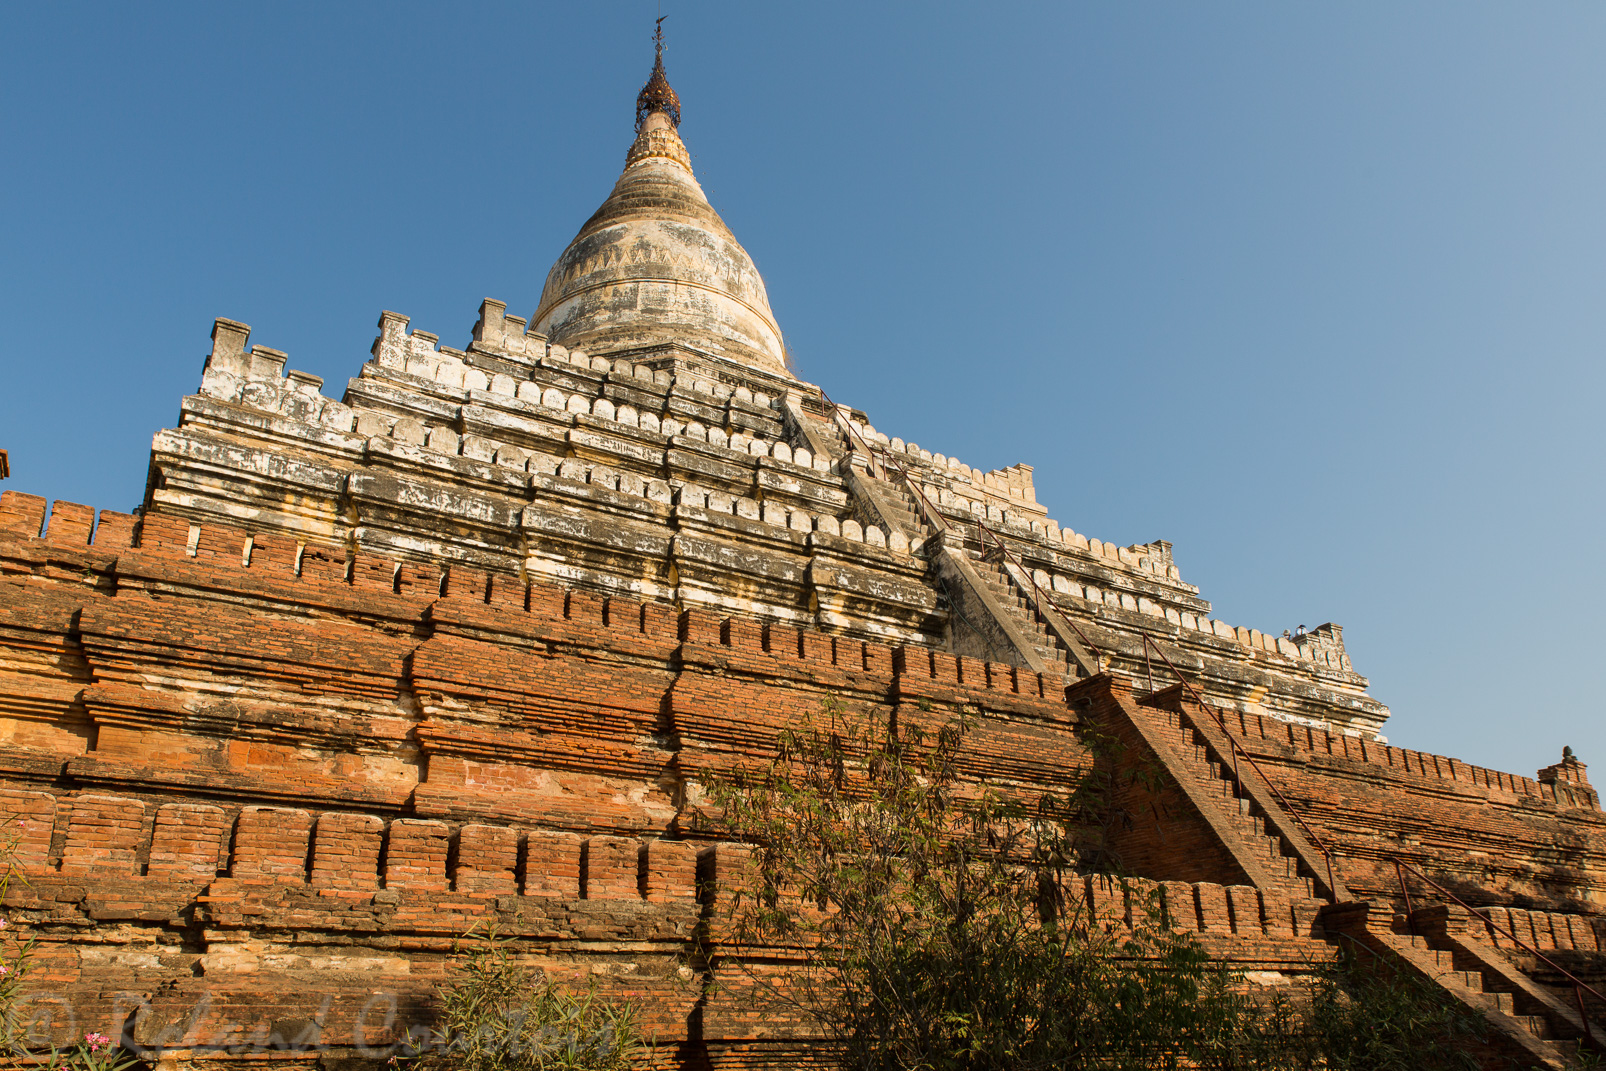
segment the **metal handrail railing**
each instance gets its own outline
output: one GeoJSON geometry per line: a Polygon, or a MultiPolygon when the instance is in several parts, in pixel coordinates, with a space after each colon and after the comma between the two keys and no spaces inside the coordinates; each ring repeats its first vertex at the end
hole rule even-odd
{"type": "Polygon", "coordinates": [[[1338,886],[1334,877],[1332,854],[1321,839],[1261,768],[1253,756],[1242,746],[1226,724],[1225,718],[1218,709],[1206,701],[1147,632],[1142,631],[1146,656],[1150,647],[1176,676],[1179,682],[1199,706],[1208,711],[1214,718],[1233,751],[1234,779],[1241,784],[1238,768],[1238,756],[1242,755],[1274,796],[1278,804],[1292,817],[1322,856],[1326,866],[1329,892],[1334,900],[1338,901],[1338,886]]]}
{"type": "MultiPolygon", "coordinates": [[[[1221,712],[1205,700],[1148,633],[1145,629],[1142,633],[1147,663],[1151,648],[1171,670],[1181,684],[1198,704],[1212,715],[1232,749],[1234,780],[1241,784],[1238,768],[1238,756],[1245,758],[1282,807],[1295,821],[1322,856],[1327,874],[1328,891],[1333,900],[1339,900],[1331,852],[1320,838],[1228,728],[1221,712]]],[[[1065,610],[1039,586],[1031,573],[1011,551],[1000,536],[978,520],[976,524],[984,550],[988,536],[1007,559],[1013,563],[1032,588],[1039,606],[1048,606],[1076,633],[1101,663],[1104,656],[1065,610]]],[[[886,464],[897,472],[928,513],[934,508],[905,468],[888,458],[886,464]]]]}
{"type": "Polygon", "coordinates": [[[834,420],[863,451],[870,466],[872,474],[879,478],[881,474],[876,470],[880,462],[877,451],[868,444],[853,426],[851,420],[842,416],[842,407],[837,405],[821,388],[819,392],[822,401],[831,411],[834,420]]]}
{"type": "MultiPolygon", "coordinates": [[[[1241,783],[1238,767],[1238,756],[1242,755],[1273,794],[1279,804],[1296,822],[1313,845],[1322,854],[1327,873],[1329,895],[1336,901],[1338,896],[1331,852],[1299,812],[1287,799],[1226,725],[1225,719],[1219,710],[1205,700],[1159,646],[1145,629],[1141,633],[1144,642],[1146,662],[1151,648],[1171,670],[1196,703],[1212,715],[1232,749],[1234,781],[1241,783]]],[[[1071,618],[1053,599],[1044,593],[1031,574],[998,536],[978,520],[977,528],[985,536],[990,536],[1003,554],[1013,562],[1037,593],[1040,605],[1046,604],[1056,612],[1102,660],[1102,655],[1071,618]]],[[[913,486],[905,474],[905,481],[913,486]]]]}
{"type": "Polygon", "coordinates": [[[1046,605],[1056,613],[1078,636],[1098,662],[1103,662],[1104,655],[1076,623],[1036,581],[1031,572],[1024,564],[1007,546],[999,535],[978,520],[975,524],[982,537],[981,541],[985,554],[986,540],[989,536],[1003,555],[1014,565],[1031,586],[1039,607],[1046,605]]]}
{"type": "Polygon", "coordinates": [[[1571,982],[1583,1026],[1586,1042],[1598,1047],[1582,995],[1587,992],[1606,1005],[1606,996],[1518,937],[1514,931],[1495,922],[1493,918],[1467,903],[1458,896],[1429,877],[1419,869],[1394,857],[1397,875],[1408,912],[1407,919],[1414,913],[1411,896],[1405,881],[1405,872],[1410,872],[1444,896],[1504,935],[1526,951],[1571,982]]]}
{"type": "MultiPolygon", "coordinates": [[[[1081,667],[1091,672],[1097,672],[1102,653],[1070,616],[1037,583],[1031,573],[1011,551],[999,536],[978,520],[976,524],[985,554],[986,538],[990,536],[1001,552],[1013,563],[1031,586],[1039,607],[1048,606],[1074,631],[1091,652],[1095,661],[1093,665],[1081,667]]],[[[905,485],[916,498],[921,509],[929,517],[938,512],[905,466],[886,457],[883,462],[901,477],[905,485]]]]}
{"type": "MultiPolygon", "coordinates": [[[[1241,784],[1238,768],[1238,755],[1246,759],[1283,809],[1288,812],[1322,856],[1326,867],[1329,895],[1338,901],[1338,886],[1335,879],[1332,854],[1325,844],[1228,728],[1221,712],[1205,700],[1147,632],[1142,630],[1146,664],[1151,649],[1169,667],[1180,683],[1201,707],[1210,712],[1232,749],[1234,780],[1241,784]]],[[[1011,551],[1000,536],[979,520],[976,524],[984,550],[989,536],[1001,553],[1013,563],[1032,588],[1039,606],[1048,606],[1076,633],[1101,663],[1104,656],[1065,610],[1039,586],[1031,573],[1011,551]]],[[[905,468],[896,462],[886,459],[888,466],[896,470],[927,512],[932,512],[934,508],[905,468]]],[[[873,458],[875,452],[853,431],[849,422],[842,422],[873,458]]],[[[1152,688],[1152,667],[1150,677],[1152,688]]]]}
{"type": "Polygon", "coordinates": [[[906,486],[916,498],[921,511],[926,517],[927,522],[940,530],[946,526],[946,521],[941,518],[930,501],[915,482],[906,468],[896,462],[889,459],[883,459],[886,464],[897,472],[906,486]],[[934,516],[939,523],[932,523],[934,516]]]}

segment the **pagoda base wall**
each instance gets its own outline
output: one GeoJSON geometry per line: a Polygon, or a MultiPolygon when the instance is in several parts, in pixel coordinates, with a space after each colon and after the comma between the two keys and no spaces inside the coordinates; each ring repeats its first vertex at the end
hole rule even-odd
{"type": "MultiPolygon", "coordinates": [[[[15,935],[40,939],[27,1004],[58,1043],[89,1029],[171,1049],[167,1062],[296,1065],[382,1062],[392,1044],[435,1014],[434,996],[473,933],[491,925],[548,974],[638,1001],[661,1066],[802,1066],[819,1047],[808,1027],[743,1000],[744,981],[710,978],[693,941],[722,905],[717,862],[728,838],[703,800],[711,775],[768,761],[779,729],[830,719],[828,702],[933,728],[963,711],[973,719],[962,774],[1028,797],[1071,789],[1101,760],[1062,679],[996,663],[588,593],[455,566],[449,570],[153,514],[140,520],[59,502],[43,537],[38,508],[7,494],[0,511],[0,809],[24,822],[6,908],[15,935]]],[[[1479,850],[1578,894],[1546,932],[1584,956],[1599,951],[1600,810],[1588,786],[1543,784],[1343,737],[1293,739],[1294,726],[1242,717],[1234,725],[1282,788],[1336,844],[1351,886],[1386,896],[1383,859],[1433,829],[1433,861],[1479,850]]],[[[1288,985],[1332,954],[1315,920],[1318,905],[1269,888],[1197,880],[1153,882],[1173,919],[1261,985],[1288,985]]],[[[1186,794],[1156,792],[1179,812],[1116,827],[1141,879],[1185,876],[1200,856],[1186,794]]],[[[785,956],[729,953],[729,970],[788,969],[785,956]]],[[[1524,909],[1499,871],[1483,892],[1524,909]]],[[[1119,917],[1130,911],[1090,884],[1089,896],[1119,917]]],[[[1159,782],[1194,774],[1162,767],[1159,782]]]]}

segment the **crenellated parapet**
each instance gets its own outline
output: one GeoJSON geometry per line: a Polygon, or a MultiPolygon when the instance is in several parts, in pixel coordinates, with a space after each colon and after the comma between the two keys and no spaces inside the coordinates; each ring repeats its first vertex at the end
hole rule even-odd
{"type": "MultiPolygon", "coordinates": [[[[541,573],[380,553],[364,539],[330,541],[154,511],[138,517],[9,493],[0,496],[0,813],[24,821],[17,856],[28,884],[14,883],[5,908],[19,934],[40,936],[39,967],[78,1015],[119,1022],[118,993],[144,993],[134,1035],[145,1044],[316,1044],[341,1059],[389,1043],[428,1014],[428,1001],[470,932],[492,925],[555,980],[596,979],[606,994],[633,998],[660,1039],[692,1039],[737,1067],[761,1041],[770,1055],[801,1052],[813,1037],[806,1024],[758,1020],[743,996],[757,979],[795,963],[796,950],[726,947],[721,913],[740,884],[743,855],[705,798],[708,778],[769,761],[780,730],[819,716],[825,700],[932,728],[963,711],[971,721],[959,776],[1029,800],[1068,790],[1101,759],[1084,734],[1090,718],[1166,716],[1134,699],[1137,679],[1104,674],[1074,682],[1054,672],[755,616],[560,583],[541,573]],[[695,936],[720,960],[710,975],[681,974],[695,936]]],[[[1574,758],[1534,780],[1238,711],[1229,726],[1340,854],[1337,864],[1350,887],[1381,893],[1391,851],[1503,903],[1502,921],[1578,955],[1599,935],[1600,809],[1574,758]]],[[[1150,769],[1129,748],[1132,822],[1117,824],[1110,847],[1137,876],[1124,884],[1090,874],[1084,898],[1107,927],[1123,928],[1151,902],[1213,956],[1286,981],[1334,954],[1319,921],[1320,901],[1266,868],[1231,822],[1260,822],[1204,791],[1178,755],[1150,769]]],[[[761,502],[686,483],[653,507],[682,517],[675,539],[788,544],[826,561],[918,562],[907,547],[873,546],[845,519],[835,535],[761,502]]],[[[596,494],[599,509],[631,510],[620,490],[581,482],[572,468],[543,493],[596,494]]],[[[741,581],[755,592],[785,580],[755,572],[741,581]]],[[[694,583],[720,591],[715,560],[694,583]]]]}
{"type": "Polygon", "coordinates": [[[407,318],[385,313],[369,360],[340,401],[323,397],[309,380],[283,375],[283,355],[250,346],[245,326],[220,320],[200,394],[185,400],[180,426],[155,438],[148,511],[242,524],[288,536],[556,580],[601,590],[897,640],[940,637],[942,617],[904,534],[858,520],[832,460],[794,443],[766,376],[734,383],[710,374],[705,361],[649,354],[641,361],[592,357],[548,343],[488,299],[467,351],[443,347],[436,336],[408,329],[407,318]]]}
{"type": "Polygon", "coordinates": [[[879,432],[857,411],[825,406],[814,387],[668,344],[599,356],[558,346],[487,298],[465,349],[453,349],[396,313],[383,313],[369,359],[338,400],[325,395],[317,378],[286,370],[286,355],[250,342],[246,325],[218,320],[199,393],[184,400],[179,427],[155,436],[146,510],[448,567],[452,563],[615,594],[898,643],[913,642],[1043,668],[1068,656],[1029,622],[998,626],[1003,645],[968,642],[959,623],[1010,615],[1026,590],[972,605],[944,584],[932,530],[909,510],[890,468],[871,473],[857,444],[868,443],[928,497],[950,531],[941,545],[979,557],[979,524],[1006,540],[1026,570],[1009,582],[1046,592],[1127,673],[1141,662],[1143,633],[1169,640],[1212,697],[1232,707],[1371,734],[1388,715],[1352,669],[1333,625],[1299,637],[1278,637],[1214,620],[1196,588],[1181,581],[1168,542],[1119,547],[1063,528],[1037,503],[1030,465],[985,472],[879,432]]]}

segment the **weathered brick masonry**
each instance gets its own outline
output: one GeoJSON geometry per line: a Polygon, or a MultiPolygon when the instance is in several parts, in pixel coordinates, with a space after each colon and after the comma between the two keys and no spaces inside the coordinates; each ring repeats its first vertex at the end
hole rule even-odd
{"type": "MultiPolygon", "coordinates": [[[[28,822],[19,857],[29,882],[7,904],[43,940],[38,987],[66,999],[84,1027],[107,1028],[138,1007],[136,1038],[202,1048],[266,1032],[343,1051],[423,1019],[458,938],[478,921],[530,939],[543,964],[561,976],[589,976],[645,1002],[666,1065],[798,1059],[790,1029],[744,1004],[741,970],[711,990],[679,972],[698,918],[697,869],[717,878],[724,845],[692,819],[702,773],[766,755],[779,727],[815,713],[824,697],[921,719],[979,710],[973,776],[1028,791],[1072,785],[1090,759],[1077,734],[1084,718],[1124,733],[1137,762],[1140,724],[1182,705],[1169,692],[1139,704],[1126,681],[1105,676],[1078,682],[917,647],[894,647],[450,569],[444,574],[310,545],[303,550],[153,514],[137,525],[103,512],[90,543],[89,511],[59,503],[41,539],[44,502],[9,492],[0,501],[0,732],[6,737],[0,807],[28,822]]],[[[1342,759],[1305,734],[1296,750],[1284,723],[1238,728],[1336,844],[1352,887],[1387,897],[1374,857],[1437,828],[1439,853],[1410,856],[1511,902],[1567,911],[1510,911],[1544,947],[1597,956],[1601,817],[1589,788],[1526,781],[1396,749],[1342,759]],[[1500,861],[1499,881],[1455,853],[1457,837],[1500,861]],[[1565,836],[1580,846],[1570,857],[1553,848],[1565,836]]],[[[1289,978],[1328,956],[1310,889],[1268,875],[1243,834],[1221,819],[1229,800],[1187,791],[1187,761],[1160,754],[1168,783],[1156,798],[1125,801],[1139,817],[1116,842],[1129,867],[1163,884],[1170,914],[1258,977],[1289,978]]]]}
{"type": "Polygon", "coordinates": [[[368,359],[338,399],[235,321],[216,320],[199,387],[155,440],[140,517],[7,492],[0,496],[0,815],[21,823],[6,939],[39,939],[24,1012],[59,1042],[90,1028],[163,1049],[163,1066],[332,1067],[379,1062],[408,1029],[423,1026],[466,933],[494,927],[547,974],[638,1000],[663,1067],[807,1066],[821,1058],[807,1025],[746,1000],[757,978],[785,987],[797,949],[734,949],[722,921],[746,858],[702,804],[709,772],[766,761],[779,730],[818,714],[825,700],[918,724],[971,714],[964,775],[1027,796],[1073,789],[1093,768],[1116,776],[1111,849],[1134,883],[1088,873],[1087,897],[1110,927],[1130,924],[1135,898],[1157,893],[1169,919],[1258,986],[1285,987],[1354,941],[1484,1015],[1496,1034],[1490,1055],[1557,1067],[1583,1028],[1560,970],[1606,977],[1606,823],[1582,765],[1570,756],[1531,779],[1391,746],[1379,734],[1389,713],[1351,664],[1337,624],[1276,635],[1217,621],[1161,540],[1121,548],[1060,526],[1037,501],[1028,464],[986,471],[887,434],[794,375],[757,269],[697,185],[661,68],[613,192],[557,261],[530,320],[487,298],[463,350],[386,311],[368,359]],[[1407,919],[1395,862],[1409,863],[1493,913],[1471,918],[1419,888],[1407,919]],[[1150,682],[1155,649],[1190,680],[1150,682]],[[688,958],[700,933],[714,965],[688,958]]]}
{"type": "MultiPolygon", "coordinates": [[[[1606,816],[1577,764],[1557,764],[1535,779],[1482,768],[1451,758],[1236,712],[1228,715],[1229,729],[1263,767],[1292,804],[1343,857],[1347,884],[1356,895],[1390,897],[1399,894],[1393,860],[1400,859],[1463,887],[1477,901],[1493,898],[1532,907],[1595,912],[1606,899],[1606,816]]],[[[1193,720],[1209,725],[1209,720],[1174,687],[1156,696],[1154,703],[1172,710],[1187,708],[1193,720]]]]}
{"type": "MultiPolygon", "coordinates": [[[[444,577],[359,558],[343,569],[339,551],[308,547],[298,577],[284,548],[240,534],[152,515],[135,529],[106,513],[90,546],[85,511],[58,505],[45,539],[34,539],[44,503],[7,492],[0,555],[0,730],[6,738],[0,807],[28,822],[19,857],[29,882],[9,901],[44,939],[40,984],[67,997],[85,1025],[108,1026],[118,1003],[151,1002],[135,1033],[152,1042],[208,1001],[188,1040],[228,1041],[317,1020],[323,1044],[351,1045],[354,1017],[376,992],[399,994],[398,1023],[415,1021],[455,942],[476,920],[499,919],[504,933],[530,935],[559,974],[598,974],[619,990],[649,1001],[651,1026],[676,1061],[693,1022],[744,1021],[737,1002],[707,1008],[676,972],[701,910],[695,894],[698,856],[718,849],[680,826],[700,771],[766,752],[779,725],[815,711],[827,694],[885,709],[911,703],[985,711],[977,759],[1028,783],[1069,780],[1080,756],[1059,679],[920,649],[905,650],[539,585],[528,587],[459,568],[444,577]]],[[[376,1011],[369,1042],[387,1040],[376,1011]]]]}

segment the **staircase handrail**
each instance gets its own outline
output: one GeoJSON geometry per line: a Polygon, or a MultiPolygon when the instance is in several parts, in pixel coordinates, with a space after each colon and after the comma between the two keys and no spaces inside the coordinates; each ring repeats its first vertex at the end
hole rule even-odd
{"type": "MultiPolygon", "coordinates": [[[[1328,889],[1337,899],[1331,851],[1226,725],[1224,716],[1214,705],[1205,700],[1147,631],[1142,630],[1146,654],[1152,649],[1170,669],[1197,704],[1211,714],[1233,751],[1235,780],[1239,780],[1236,761],[1240,755],[1246,759],[1283,809],[1293,818],[1323,857],[1328,873],[1328,889]]],[[[1595,1044],[1582,995],[1586,991],[1606,1005],[1606,996],[1519,938],[1510,929],[1501,926],[1411,865],[1394,857],[1400,886],[1410,913],[1411,898],[1404,879],[1404,871],[1408,871],[1502,934],[1572,982],[1588,1042],[1595,1044]]],[[[889,458],[879,457],[884,452],[871,446],[842,415],[839,407],[821,388],[820,396],[840,425],[859,446],[872,466],[880,462],[895,470],[916,498],[928,518],[936,515],[934,508],[905,467],[889,458]]],[[[1102,663],[1103,655],[1071,617],[1037,583],[1031,573],[1009,549],[1002,539],[978,519],[976,524],[984,548],[988,537],[1017,568],[1034,590],[1039,606],[1047,605],[1069,625],[1102,663]]]]}
{"type": "Polygon", "coordinates": [[[1583,1026],[1586,1041],[1593,1046],[1597,1045],[1582,994],[1587,992],[1606,1005],[1606,996],[1517,936],[1514,931],[1495,922],[1493,918],[1467,903],[1454,893],[1429,877],[1418,868],[1392,856],[1403,897],[1406,901],[1408,922],[1414,911],[1409,891],[1405,883],[1405,873],[1409,872],[1444,896],[1510,939],[1516,944],[1572,983],[1583,1026]]]}
{"type": "Polygon", "coordinates": [[[1145,629],[1141,632],[1147,653],[1151,648],[1171,670],[1183,687],[1198,705],[1210,713],[1231,747],[1233,752],[1234,780],[1242,783],[1238,771],[1238,759],[1240,755],[1247,761],[1274,796],[1279,804],[1296,822],[1323,857],[1327,869],[1328,889],[1334,900],[1338,899],[1338,887],[1334,877],[1332,853],[1299,812],[1288,800],[1226,725],[1225,718],[1217,708],[1204,699],[1145,629]]]}
{"type": "MultiPolygon", "coordinates": [[[[982,543],[985,549],[985,537],[990,536],[1005,556],[1013,562],[1032,587],[1041,614],[1041,606],[1047,605],[1076,633],[1092,653],[1095,660],[1094,667],[1082,667],[1095,671],[1104,656],[1077,624],[1037,583],[1031,573],[1011,551],[999,536],[978,520],[975,525],[983,535],[982,543]]],[[[917,482],[912,477],[907,468],[887,457],[885,464],[900,476],[904,484],[914,495],[922,512],[934,528],[946,527],[946,520],[940,524],[931,522],[940,516],[917,482]]]]}
{"type": "Polygon", "coordinates": [[[983,523],[978,520],[976,524],[984,549],[988,536],[1008,560],[1013,563],[1032,588],[1039,607],[1046,605],[1056,613],[1078,636],[1089,649],[1099,663],[1103,663],[1104,655],[1076,623],[1036,581],[1031,572],[1017,556],[1011,551],[1000,537],[983,523]]]}
{"type": "Polygon", "coordinates": [[[831,399],[822,388],[818,390],[822,402],[830,408],[834,420],[862,450],[870,467],[872,475],[880,478],[882,474],[876,470],[881,463],[878,457],[878,451],[872,448],[854,428],[851,421],[842,416],[841,407],[831,399]]]}
{"type": "MultiPolygon", "coordinates": [[[[985,536],[990,536],[1005,555],[1019,568],[1038,596],[1038,602],[1049,606],[1073,629],[1098,659],[1102,659],[1102,654],[1075,622],[1048,596],[1044,593],[1031,574],[996,534],[980,521],[976,521],[977,529],[985,536]]],[[[887,465],[897,473],[919,502],[923,513],[930,517],[936,514],[935,508],[906,468],[897,462],[887,459],[887,465]]],[[[985,537],[982,541],[985,548],[985,537]]]]}
{"type": "MultiPolygon", "coordinates": [[[[1296,822],[1322,856],[1327,870],[1328,890],[1334,901],[1338,899],[1338,888],[1334,874],[1332,853],[1299,812],[1287,799],[1228,728],[1221,712],[1205,700],[1153,639],[1147,630],[1141,630],[1146,656],[1151,648],[1171,670],[1182,685],[1200,706],[1210,712],[1232,749],[1235,781],[1241,781],[1238,774],[1238,756],[1242,755],[1273,794],[1279,804],[1296,822]]],[[[1001,537],[978,519],[976,524],[984,550],[988,536],[1033,588],[1039,608],[1047,605],[1079,636],[1099,661],[1103,662],[1103,655],[1071,617],[1037,583],[1031,573],[1007,546],[1001,537]]],[[[930,502],[904,466],[887,458],[887,465],[896,472],[918,500],[924,512],[933,511],[930,502]]]]}
{"type": "Polygon", "coordinates": [[[916,498],[918,508],[924,521],[937,531],[944,531],[949,527],[946,519],[942,518],[903,465],[889,458],[884,458],[885,464],[899,475],[905,485],[916,498]]]}

